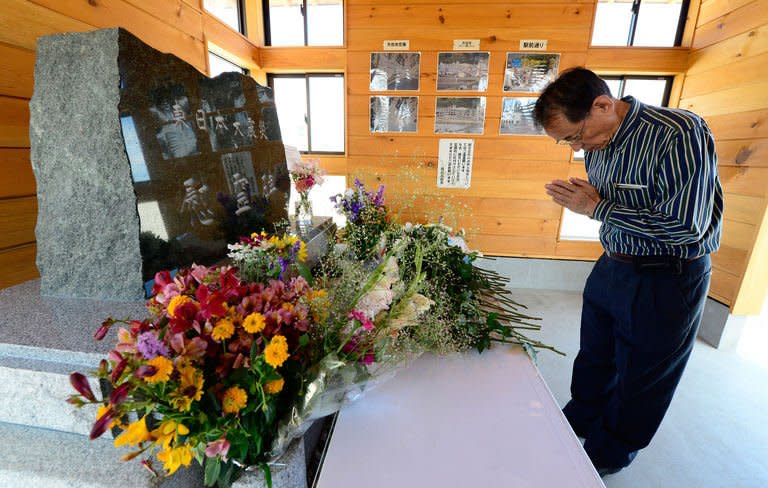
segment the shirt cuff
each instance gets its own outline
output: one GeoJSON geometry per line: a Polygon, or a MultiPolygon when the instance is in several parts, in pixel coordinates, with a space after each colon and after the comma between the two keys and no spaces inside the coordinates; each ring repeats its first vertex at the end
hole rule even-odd
{"type": "Polygon", "coordinates": [[[614,207],[614,203],[611,202],[606,199],[602,199],[597,205],[595,209],[591,218],[595,220],[603,222],[608,219],[614,207]]]}

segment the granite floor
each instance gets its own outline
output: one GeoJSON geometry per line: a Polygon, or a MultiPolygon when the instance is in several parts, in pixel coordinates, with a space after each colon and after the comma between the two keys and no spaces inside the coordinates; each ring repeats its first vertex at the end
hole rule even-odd
{"type": "MultiPolygon", "coordinates": [[[[619,473],[604,478],[607,488],[658,488],[663,487],[694,488],[763,488],[768,486],[768,424],[765,420],[765,413],[768,409],[768,365],[764,351],[768,345],[768,313],[760,320],[754,320],[748,324],[738,347],[730,351],[722,351],[698,341],[669,411],[650,446],[641,451],[631,466],[619,473]]],[[[515,295],[520,302],[528,306],[530,311],[543,319],[542,340],[568,353],[565,358],[545,351],[539,354],[538,365],[553,394],[561,406],[568,400],[571,368],[577,350],[581,297],[579,292],[526,289],[515,289],[515,295]]]]}

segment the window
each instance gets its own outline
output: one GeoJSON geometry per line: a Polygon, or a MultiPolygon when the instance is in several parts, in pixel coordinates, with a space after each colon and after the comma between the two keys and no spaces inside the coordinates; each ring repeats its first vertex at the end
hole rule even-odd
{"type": "MultiPolygon", "coordinates": [[[[602,76],[609,88],[613,97],[618,98],[629,95],[646,104],[657,106],[667,106],[673,77],[649,76],[602,76]]],[[[599,223],[587,217],[574,213],[567,209],[563,209],[563,213],[559,239],[566,240],[584,240],[593,241],[598,240],[599,223]]],[[[584,159],[584,150],[579,150],[573,155],[574,160],[584,159]]]]}
{"type": "MultiPolygon", "coordinates": [[[[346,177],[341,175],[325,175],[323,184],[314,188],[309,194],[310,199],[312,206],[313,215],[322,216],[332,216],[334,222],[337,226],[342,227],[346,225],[346,218],[337,212],[331,199],[333,196],[344,193],[346,189],[346,177]]],[[[289,213],[294,216],[298,193],[291,182],[291,193],[289,201],[289,213]]]]}
{"type": "Polygon", "coordinates": [[[244,74],[248,74],[248,70],[228,60],[209,51],[209,69],[211,78],[215,77],[224,72],[238,72],[244,74]]]}
{"type": "Polygon", "coordinates": [[[344,154],[344,79],[342,74],[315,74],[281,75],[273,74],[268,77],[269,84],[273,91],[278,114],[283,143],[297,147],[301,152],[344,154]]]}
{"type": "Polygon", "coordinates": [[[263,5],[265,28],[265,45],[270,46],[343,46],[343,27],[344,23],[343,0],[263,0],[263,5]]]}
{"type": "Polygon", "coordinates": [[[689,0],[598,0],[594,23],[592,41],[592,46],[649,46],[664,47],[679,46],[681,41],[689,4],[689,0]]]}
{"type": "Polygon", "coordinates": [[[204,0],[204,8],[234,30],[246,35],[244,12],[243,4],[244,0],[204,0]]]}

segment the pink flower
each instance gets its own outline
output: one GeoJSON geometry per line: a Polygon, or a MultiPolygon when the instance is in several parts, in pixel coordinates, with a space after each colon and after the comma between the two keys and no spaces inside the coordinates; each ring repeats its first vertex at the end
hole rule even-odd
{"type": "Polygon", "coordinates": [[[205,451],[206,456],[210,458],[220,457],[224,460],[226,460],[226,456],[230,447],[230,442],[224,437],[220,438],[207,444],[205,451]]]}
{"type": "Polygon", "coordinates": [[[374,327],[373,323],[362,311],[355,309],[349,312],[348,318],[358,321],[365,331],[371,331],[374,327]]]}

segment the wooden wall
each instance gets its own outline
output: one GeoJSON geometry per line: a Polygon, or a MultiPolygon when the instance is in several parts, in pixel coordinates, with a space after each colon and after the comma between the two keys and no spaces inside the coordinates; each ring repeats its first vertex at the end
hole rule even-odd
{"type": "Polygon", "coordinates": [[[764,0],[702,0],[698,16],[687,71],[682,87],[680,107],[689,109],[705,117],[714,132],[718,151],[721,178],[724,186],[726,210],[721,250],[714,256],[711,296],[731,306],[734,314],[757,314],[768,289],[768,271],[765,215],[768,202],[768,3],[764,0]]]}
{"type": "Polygon", "coordinates": [[[570,148],[556,145],[546,136],[499,136],[505,58],[507,52],[518,51],[521,39],[548,39],[548,52],[561,53],[560,69],[583,65],[604,72],[682,74],[686,68],[688,49],[589,48],[596,1],[591,0],[561,1],[482,0],[475,2],[452,0],[399,1],[395,0],[347,0],[348,170],[350,176],[376,175],[386,186],[390,201],[410,201],[410,195],[418,194],[416,210],[403,213],[407,218],[426,210],[433,219],[448,199],[458,211],[448,211],[447,216],[464,213],[458,224],[468,228],[470,245],[488,254],[569,259],[593,259],[601,253],[599,243],[558,240],[562,209],[550,201],[542,186],[553,179],[584,175],[583,162],[571,160],[570,148]],[[471,189],[466,190],[437,190],[436,179],[439,135],[434,134],[435,99],[436,95],[485,96],[487,100],[484,135],[442,137],[470,137],[476,140],[471,189]],[[453,39],[480,39],[480,51],[490,51],[489,85],[486,93],[436,92],[437,52],[453,50],[453,39]],[[411,52],[421,52],[421,78],[418,92],[370,92],[369,87],[370,51],[381,51],[385,39],[409,39],[411,52]],[[369,130],[369,95],[419,95],[418,131],[414,134],[371,134],[369,130]]]}
{"type": "Polygon", "coordinates": [[[110,27],[124,27],[157,49],[174,54],[206,73],[208,60],[206,40],[228,53],[229,58],[245,67],[258,70],[258,50],[255,44],[230,29],[202,9],[200,0],[167,0],[159,1],[131,0],[3,0],[0,10],[0,167],[2,174],[0,183],[0,288],[37,277],[34,228],[36,223],[35,179],[31,169],[28,132],[29,118],[28,102],[32,95],[36,38],[44,35],[65,32],[78,32],[110,27]]]}

